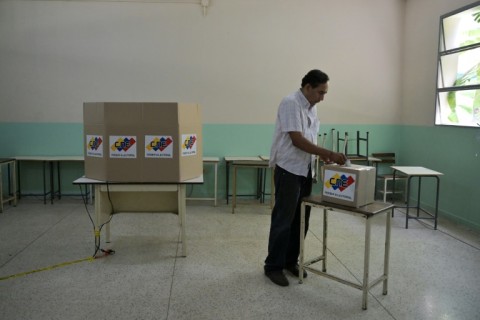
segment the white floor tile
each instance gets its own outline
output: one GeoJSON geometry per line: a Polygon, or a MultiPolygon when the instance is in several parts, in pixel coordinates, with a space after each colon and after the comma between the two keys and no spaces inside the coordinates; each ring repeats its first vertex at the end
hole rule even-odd
{"type": "MultiPolygon", "coordinates": [[[[263,275],[263,265],[266,254],[271,210],[266,206],[240,205],[233,215],[230,206],[189,203],[187,209],[187,235],[188,257],[180,257],[178,216],[172,214],[124,213],[115,215],[111,224],[111,243],[105,243],[103,233],[101,248],[114,249],[116,253],[94,260],[74,261],[90,257],[95,250],[93,229],[81,200],[67,197],[50,205],[33,198],[21,199],[17,207],[6,206],[0,217],[0,277],[18,276],[0,280],[0,319],[321,319],[475,319],[478,315],[480,300],[480,234],[460,225],[440,219],[439,230],[435,231],[425,223],[410,221],[409,229],[404,229],[405,215],[398,211],[392,221],[390,274],[388,295],[382,295],[381,284],[371,290],[368,299],[368,311],[361,310],[361,291],[310,273],[302,285],[289,274],[290,287],[278,287],[263,275]]],[[[363,219],[334,213],[329,215],[328,271],[356,282],[362,278],[364,234],[363,219]]],[[[385,232],[382,220],[375,223],[372,230],[371,278],[381,275],[385,232]]],[[[306,255],[311,258],[319,254],[322,246],[322,212],[313,210],[310,231],[306,239],[306,255]]]]}

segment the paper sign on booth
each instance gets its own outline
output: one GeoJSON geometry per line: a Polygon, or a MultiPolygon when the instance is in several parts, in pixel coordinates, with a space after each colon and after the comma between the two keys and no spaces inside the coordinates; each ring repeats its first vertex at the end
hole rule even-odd
{"type": "Polygon", "coordinates": [[[86,145],[87,149],[86,151],[86,155],[90,157],[96,157],[103,158],[103,144],[102,146],[103,140],[103,136],[99,135],[87,135],[86,138],[86,145]]]}
{"type": "Polygon", "coordinates": [[[174,142],[172,136],[154,135],[145,135],[145,158],[173,158],[173,148],[174,142]]]}
{"type": "Polygon", "coordinates": [[[110,158],[131,158],[133,159],[137,157],[137,152],[136,143],[137,139],[136,136],[109,136],[110,154],[110,158]]]}
{"type": "Polygon", "coordinates": [[[192,156],[197,154],[197,135],[195,134],[182,134],[182,146],[181,155],[184,156],[192,156]]]}

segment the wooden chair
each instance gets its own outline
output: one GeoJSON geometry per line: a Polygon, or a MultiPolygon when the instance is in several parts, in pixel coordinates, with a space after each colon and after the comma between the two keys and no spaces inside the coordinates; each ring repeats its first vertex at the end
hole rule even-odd
{"type": "MultiPolygon", "coordinates": [[[[392,186],[389,187],[389,182],[393,182],[393,170],[389,167],[395,165],[396,160],[395,153],[388,152],[386,153],[372,153],[372,157],[381,160],[377,162],[377,182],[382,180],[383,184],[377,184],[377,191],[383,195],[383,201],[386,202],[387,194],[393,194],[392,186]],[[385,173],[381,173],[379,169],[379,165],[388,165],[389,171],[385,173]]],[[[398,194],[403,194],[404,198],[406,195],[406,177],[402,176],[396,175],[396,183],[398,187],[397,181],[403,181],[405,188],[404,190],[396,190],[395,193],[398,194]]]]}

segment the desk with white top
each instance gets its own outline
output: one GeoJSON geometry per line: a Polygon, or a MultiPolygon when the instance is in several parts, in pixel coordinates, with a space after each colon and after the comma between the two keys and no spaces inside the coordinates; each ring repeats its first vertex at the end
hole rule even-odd
{"type": "Polygon", "coordinates": [[[357,208],[332,203],[323,201],[321,195],[307,197],[302,199],[301,207],[300,230],[305,230],[305,210],[306,206],[321,208],[323,209],[323,238],[322,255],[306,261],[304,259],[304,232],[300,232],[299,280],[301,284],[303,281],[303,271],[304,269],[316,274],[358,289],[362,291],[362,309],[367,310],[367,298],[369,289],[383,282],[383,294],[386,295],[388,290],[388,279],[390,248],[391,226],[391,216],[389,213],[391,209],[392,214],[395,207],[392,203],[376,202],[357,208]],[[363,280],[361,284],[352,282],[346,279],[340,278],[332,274],[327,272],[327,254],[328,212],[344,213],[365,218],[365,228],[363,280]],[[370,252],[371,233],[372,221],[383,215],[386,215],[385,231],[384,274],[372,281],[369,280],[370,252]],[[310,265],[322,261],[322,270],[315,269],[310,265]]]}
{"type": "MultiPolygon", "coordinates": [[[[234,163],[241,164],[259,164],[259,163],[263,164],[264,160],[259,156],[225,156],[224,158],[226,166],[226,198],[227,206],[229,203],[229,198],[234,195],[230,193],[230,169],[234,163]]],[[[261,195],[261,183],[262,177],[258,174],[262,172],[260,167],[257,173],[257,191],[256,196],[258,199],[261,195]]],[[[244,196],[242,195],[235,195],[238,196],[244,196]]],[[[250,196],[252,195],[247,195],[250,196]]]]}
{"type": "Polygon", "coordinates": [[[95,199],[94,203],[95,213],[95,238],[100,237],[101,228],[105,225],[106,229],[106,242],[110,242],[110,220],[112,215],[119,212],[169,212],[178,214],[181,233],[182,251],[182,256],[187,256],[186,231],[186,185],[191,184],[199,184],[203,183],[203,175],[197,178],[180,182],[160,182],[144,183],[112,182],[96,180],[83,177],[74,181],[73,184],[80,185],[95,185],[95,199]]]}
{"type": "Polygon", "coordinates": [[[395,183],[397,175],[397,172],[399,172],[407,177],[407,189],[406,200],[407,202],[405,207],[406,209],[406,227],[408,230],[408,223],[409,219],[414,219],[418,220],[423,219],[434,219],[434,230],[438,229],[437,228],[438,209],[440,181],[439,176],[444,174],[433,170],[422,167],[410,166],[392,166],[393,170],[393,195],[392,199],[395,199],[395,183]],[[434,178],[436,182],[435,207],[433,214],[424,209],[420,207],[421,199],[421,186],[422,178],[434,178]],[[418,178],[418,183],[417,204],[414,206],[410,204],[411,182],[412,178],[418,178]],[[417,211],[417,215],[412,217],[409,213],[409,208],[415,208],[417,211]],[[420,212],[427,214],[427,217],[421,217],[420,212]]]}
{"type": "MultiPolygon", "coordinates": [[[[229,189],[229,175],[230,167],[234,168],[233,169],[233,178],[232,185],[233,183],[232,200],[232,213],[234,213],[236,208],[237,200],[237,178],[237,174],[238,168],[253,168],[258,169],[257,174],[257,198],[260,198],[263,203],[265,193],[265,189],[264,178],[266,174],[266,170],[271,169],[269,166],[269,158],[265,156],[256,156],[254,157],[225,157],[226,164],[227,170],[227,203],[228,205],[229,189]]],[[[273,174],[272,170],[271,179],[271,186],[272,194],[270,198],[270,207],[273,208],[273,191],[274,187],[273,174]]]]}
{"type": "Polygon", "coordinates": [[[354,162],[365,161],[368,166],[370,166],[373,164],[374,167],[377,164],[375,163],[381,162],[381,159],[371,156],[365,157],[361,157],[353,156],[355,157],[349,156],[346,157],[352,162],[354,162]]]}
{"type": "Polygon", "coordinates": [[[211,198],[207,197],[203,198],[196,198],[190,197],[186,199],[188,200],[213,200],[214,202],[214,206],[217,206],[217,192],[218,172],[218,164],[220,159],[217,157],[203,157],[202,162],[203,160],[203,164],[207,164],[215,166],[214,167],[214,196],[211,198]]]}
{"type": "Polygon", "coordinates": [[[57,170],[57,174],[56,178],[58,187],[58,191],[57,192],[60,199],[61,197],[61,171],[60,162],[84,162],[84,156],[15,156],[15,158],[18,163],[17,169],[18,171],[18,193],[20,198],[22,196],[21,187],[21,162],[27,161],[36,162],[41,162],[43,165],[43,191],[44,205],[47,201],[47,195],[50,195],[50,200],[52,204],[54,199],[55,193],[55,177],[54,168],[56,163],[57,170]],[[49,190],[47,190],[47,166],[49,169],[49,190]]]}
{"type": "Polygon", "coordinates": [[[17,205],[16,184],[17,184],[16,175],[16,160],[12,158],[0,158],[0,212],[3,212],[3,204],[7,202],[11,202],[15,206],[17,205]],[[3,193],[3,183],[2,166],[5,165],[7,166],[8,179],[7,177],[8,185],[8,190],[7,195],[8,196],[4,197],[3,193]]]}

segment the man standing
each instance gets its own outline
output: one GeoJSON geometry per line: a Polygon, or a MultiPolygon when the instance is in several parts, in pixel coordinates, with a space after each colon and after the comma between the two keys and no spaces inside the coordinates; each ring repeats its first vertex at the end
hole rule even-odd
{"type": "MultiPolygon", "coordinates": [[[[343,165],[347,159],[344,154],[334,152],[317,146],[316,142],[320,124],[317,115],[316,104],[323,100],[328,91],[329,76],[320,70],[311,70],[303,77],[300,89],[282,100],[278,109],[275,130],[270,157],[270,166],[275,168],[274,176],[275,190],[275,205],[272,212],[268,249],[268,255],[265,261],[264,271],[267,277],[276,284],[282,286],[288,286],[289,282],[284,274],[283,268],[298,278],[299,272],[298,266],[300,227],[300,212],[301,198],[310,195],[312,188],[312,175],[311,166],[315,155],[320,156],[327,163],[334,162],[343,165]]],[[[307,232],[310,212],[307,206],[305,236],[307,232]]]]}

